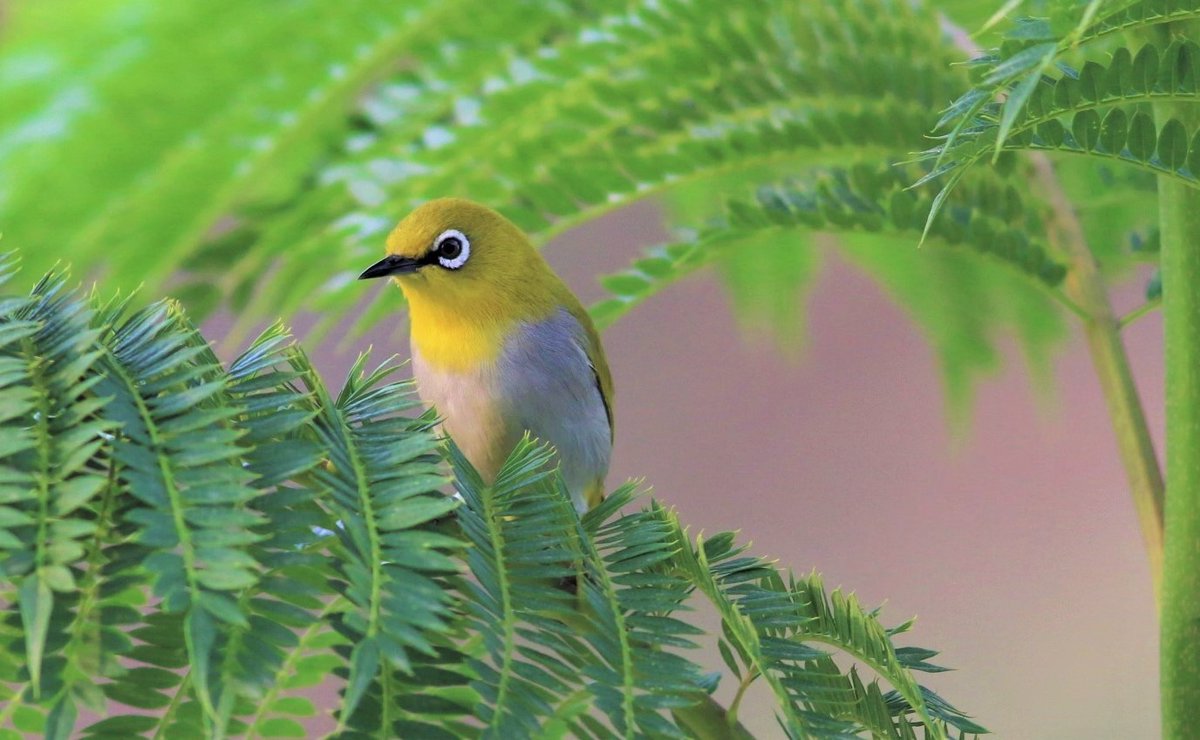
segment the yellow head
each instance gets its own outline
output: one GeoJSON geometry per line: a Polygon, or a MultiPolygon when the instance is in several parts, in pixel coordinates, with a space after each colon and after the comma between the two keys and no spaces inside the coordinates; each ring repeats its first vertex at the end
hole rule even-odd
{"type": "Polygon", "coordinates": [[[507,332],[518,322],[546,318],[561,306],[577,303],[519,228],[492,209],[464,199],[443,198],[425,203],[406,216],[389,235],[386,242],[387,256],[361,273],[360,279],[390,277],[401,287],[409,303],[414,341],[424,354],[444,354],[446,364],[457,365],[494,356],[507,332]],[[463,349],[439,352],[441,345],[454,345],[463,349]]]}
{"type": "Polygon", "coordinates": [[[479,313],[479,318],[502,318],[517,313],[522,319],[529,313],[530,303],[543,304],[552,298],[558,281],[523,232],[500,214],[486,207],[464,199],[442,198],[425,203],[406,216],[389,235],[386,242],[387,257],[363,271],[360,279],[390,276],[397,282],[411,302],[436,304],[443,309],[452,309],[466,318],[479,313]]]}

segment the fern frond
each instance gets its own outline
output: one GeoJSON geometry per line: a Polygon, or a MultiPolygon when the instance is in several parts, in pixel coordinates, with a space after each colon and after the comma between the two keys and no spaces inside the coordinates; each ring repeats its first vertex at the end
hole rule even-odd
{"type": "Polygon", "coordinates": [[[1117,48],[1106,63],[1087,61],[1079,71],[1063,65],[1058,77],[1044,76],[1030,98],[1021,118],[1012,129],[1012,135],[1033,131],[1055,119],[1066,120],[1064,126],[1084,148],[1102,147],[1120,153],[1124,142],[1109,140],[1101,142],[1099,138],[1099,119],[1085,114],[1118,105],[1127,111],[1138,110],[1133,105],[1167,98],[1187,100],[1199,96],[1200,46],[1191,40],[1176,39],[1164,51],[1149,42],[1135,52],[1126,47],[1117,48]]]}
{"type": "MultiPolygon", "coordinates": [[[[314,391],[318,413],[311,423],[317,439],[329,456],[327,463],[313,472],[313,478],[327,492],[326,504],[337,519],[334,569],[339,573],[338,590],[353,607],[342,613],[338,627],[352,642],[347,686],[339,716],[339,725],[355,727],[355,710],[375,679],[388,680],[393,670],[410,671],[412,652],[434,653],[431,637],[448,630],[449,597],[435,578],[458,570],[447,554],[457,543],[418,528],[454,509],[455,502],[438,491],[446,481],[438,466],[435,440],[428,423],[395,415],[417,403],[410,396],[411,383],[382,383],[396,369],[386,363],[371,374],[361,372],[368,357],[360,356],[336,402],[327,394],[308,360],[298,353],[290,359],[293,367],[314,391]]],[[[381,716],[366,718],[386,732],[389,726],[386,702],[381,716]]]]}
{"type": "MultiPolygon", "coordinates": [[[[760,186],[755,203],[730,200],[721,225],[709,227],[690,240],[655,248],[624,271],[602,279],[602,284],[615,295],[591,307],[596,324],[605,327],[631,308],[687,274],[725,255],[730,244],[753,238],[752,249],[777,251],[806,248],[790,242],[788,230],[904,234],[919,236],[932,204],[905,187],[912,170],[894,165],[863,165],[851,170],[833,169],[779,185],[760,186]]],[[[948,205],[953,217],[937,222],[932,235],[943,244],[965,247],[1002,261],[1053,290],[1066,275],[1066,266],[1054,260],[1042,245],[1029,239],[1024,200],[1013,185],[983,174],[954,191],[948,205]]]]}
{"type": "MultiPolygon", "coordinates": [[[[772,663],[765,652],[760,631],[751,618],[741,612],[732,599],[727,598],[720,588],[715,575],[707,566],[703,549],[694,549],[690,538],[676,522],[674,534],[680,546],[676,564],[686,576],[693,580],[695,587],[715,605],[722,620],[722,627],[726,636],[744,658],[747,669],[763,677],[779,702],[781,721],[789,732],[839,734],[851,729],[850,725],[835,718],[808,714],[799,707],[781,676],[770,670],[772,663]]],[[[756,571],[753,575],[765,578],[771,570],[753,558],[738,563],[756,571]]],[[[810,660],[820,657],[821,653],[799,646],[797,656],[810,660]]],[[[732,534],[714,538],[718,548],[727,548],[732,542],[732,534]]],[[[660,507],[659,511],[665,522],[672,522],[672,515],[660,507]]]]}
{"type": "Polygon", "coordinates": [[[328,617],[347,605],[340,596],[321,607],[311,603],[295,604],[293,598],[283,602],[297,608],[285,610],[297,616],[283,620],[298,631],[294,644],[285,648],[281,659],[273,663],[262,694],[245,720],[247,738],[293,736],[298,718],[315,714],[309,699],[289,693],[296,690],[322,685],[334,669],[343,665],[343,660],[329,649],[348,645],[348,640],[329,627],[328,617]],[[298,622],[308,622],[302,629],[298,622]]]}
{"type": "MultiPolygon", "coordinates": [[[[277,274],[257,292],[245,313],[347,306],[359,292],[351,278],[395,218],[421,199],[447,194],[470,196],[497,206],[542,242],[569,227],[650,194],[743,171],[767,168],[795,170],[867,156],[900,156],[915,148],[934,121],[930,112],[962,86],[961,73],[947,65],[954,53],[942,43],[934,16],[903,3],[869,0],[838,10],[765,0],[733,9],[721,4],[641,6],[588,18],[576,34],[564,34],[505,67],[468,94],[469,111],[442,123],[435,138],[403,123],[379,126],[362,148],[357,144],[287,216],[267,224],[258,250],[278,257],[277,274]],[[313,271],[305,266],[334,257],[332,271],[313,271]]],[[[405,122],[409,108],[449,110],[465,93],[437,78],[411,82],[403,98],[383,96],[375,110],[388,110],[387,119],[405,122]]],[[[396,305],[390,292],[377,300],[356,326],[366,327],[396,305]]],[[[501,52],[483,49],[481,63],[501,52]]]]}
{"type": "Polygon", "coordinates": [[[40,703],[49,710],[44,731],[48,737],[66,737],[74,723],[79,697],[95,707],[100,693],[91,679],[103,629],[99,589],[104,562],[95,545],[110,538],[109,522],[102,519],[110,485],[112,422],[101,417],[104,401],[96,396],[98,350],[95,346],[98,332],[90,326],[91,311],[66,285],[65,277],[52,275],[40,282],[29,298],[5,303],[0,315],[0,437],[4,438],[0,479],[0,568],[15,591],[4,595],[21,619],[28,684],[23,696],[11,697],[16,713],[24,700],[40,703]],[[47,645],[53,647],[53,658],[46,654],[47,645]]]}
{"type": "Polygon", "coordinates": [[[326,679],[329,669],[342,663],[329,649],[346,641],[329,626],[328,617],[344,601],[331,597],[328,583],[335,575],[324,552],[329,533],[338,525],[317,501],[318,489],[311,481],[310,471],[323,461],[324,451],[308,432],[310,422],[318,414],[314,393],[295,366],[299,352],[284,326],[276,324],[264,331],[229,367],[230,393],[244,412],[239,422],[248,433],[239,441],[248,447],[247,466],[256,476],[253,484],[261,493],[251,504],[269,523],[249,543],[255,558],[267,568],[255,589],[242,593],[238,606],[246,619],[232,629],[221,653],[230,672],[238,677],[238,693],[223,695],[221,719],[227,729],[249,737],[291,735],[304,728],[295,719],[315,712],[309,700],[283,691],[326,679]]]}
{"type": "MultiPolygon", "coordinates": [[[[1163,23],[1200,17],[1200,4],[1189,2],[1165,4],[1146,1],[1107,7],[1095,2],[1074,18],[1074,27],[1065,33],[1046,20],[1022,19],[1015,21],[1001,48],[976,61],[979,82],[948,108],[938,127],[948,131],[939,145],[925,153],[940,169],[961,170],[1003,150],[1037,150],[1076,154],[1114,161],[1200,187],[1200,133],[1178,118],[1156,123],[1148,105],[1158,100],[1195,100],[1200,72],[1200,47],[1186,37],[1175,38],[1165,47],[1151,41],[1135,49],[1118,45],[1107,59],[1087,58],[1099,54],[1114,32],[1137,33],[1163,23]],[[1082,61],[1082,68],[1070,66],[1076,58],[1082,61]]],[[[930,211],[930,225],[940,209],[930,211]]],[[[943,189],[954,187],[953,178],[943,189]]]]}
{"type": "Polygon", "coordinates": [[[532,736],[557,705],[579,685],[581,657],[588,653],[580,638],[561,626],[575,623],[576,600],[556,584],[576,575],[580,552],[573,538],[576,516],[569,502],[549,481],[552,451],[526,439],[514,449],[492,485],[486,485],[452,443],[448,454],[456,476],[456,488],[464,501],[457,518],[468,543],[467,562],[475,581],[466,583],[466,621],[474,631],[484,634],[484,654],[471,662],[477,679],[471,683],[481,700],[476,715],[485,726],[485,737],[532,736]]]}
{"type": "Polygon", "coordinates": [[[583,577],[579,585],[592,619],[592,629],[586,635],[600,661],[587,670],[596,703],[620,734],[661,737],[683,735],[661,712],[692,707],[705,698],[711,677],[702,676],[697,666],[671,649],[698,647],[692,639],[704,632],[670,615],[674,612],[689,610],[684,604],[691,590],[689,582],[663,566],[676,552],[670,531],[649,509],[615,518],[615,514],[635,498],[635,484],[627,484],[607,496],[603,503],[585,515],[577,530],[583,551],[583,577]]]}
{"type": "Polygon", "coordinates": [[[1083,18],[1086,22],[1078,33],[1078,43],[1086,44],[1111,34],[1142,31],[1153,26],[1200,18],[1200,3],[1187,0],[1165,3],[1148,0],[1126,0],[1122,2],[1098,4],[1100,11],[1092,16],[1083,18]]]}
{"type": "Polygon", "coordinates": [[[185,613],[183,625],[196,693],[209,717],[217,713],[212,697],[224,691],[227,675],[211,673],[213,652],[227,625],[241,621],[233,593],[257,582],[259,566],[242,541],[230,542],[223,533],[230,528],[250,528],[263,520],[246,505],[254,496],[250,473],[243,467],[235,420],[239,410],[229,400],[220,368],[203,360],[207,346],[171,303],[161,303],[131,314],[121,302],[99,313],[98,323],[107,328],[102,339],[108,350],[101,361],[104,375],[96,390],[111,397],[106,412],[124,425],[114,445],[114,456],[121,466],[119,475],[141,504],[125,516],[139,525],[137,541],[151,551],[145,561],[166,611],[185,613]]]}
{"type": "MultiPolygon", "coordinates": [[[[1086,109],[1061,121],[1057,118],[1048,118],[1032,127],[1010,134],[1002,148],[1006,150],[1029,150],[1082,155],[1124,163],[1154,175],[1165,175],[1194,186],[1200,186],[1200,127],[1190,127],[1178,118],[1170,118],[1159,127],[1150,112],[1133,105],[1112,107],[1102,118],[1095,110],[1086,109]]],[[[980,161],[990,149],[986,141],[977,141],[954,152],[954,167],[965,167],[980,161]]]]}
{"type": "MultiPolygon", "coordinates": [[[[781,721],[789,731],[798,735],[855,733],[867,729],[877,736],[911,737],[910,721],[923,725],[928,737],[945,737],[945,717],[962,717],[952,711],[940,710],[936,718],[924,702],[925,694],[891,645],[889,633],[855,599],[836,592],[827,595],[818,574],[804,579],[785,576],[758,558],[746,557],[728,533],[694,543],[673,514],[658,506],[653,511],[672,532],[679,550],[672,563],[718,608],[726,638],[734,645],[746,671],[763,678],[780,701],[781,721]],[[888,702],[874,684],[864,687],[854,670],[843,671],[832,659],[829,649],[842,651],[882,676],[907,703],[888,702]]],[[[726,661],[737,664],[731,653],[726,653],[726,661]]]]}
{"type": "Polygon", "coordinates": [[[325,538],[317,533],[330,531],[336,524],[317,502],[317,489],[298,483],[322,460],[322,449],[304,433],[317,412],[311,389],[305,388],[290,363],[298,351],[285,328],[278,324],[269,327],[228,367],[229,395],[242,411],[238,424],[247,433],[238,441],[245,449],[246,467],[254,477],[252,484],[260,493],[250,504],[270,524],[249,531],[249,553],[266,568],[259,582],[237,593],[236,613],[229,614],[230,628],[215,650],[226,676],[232,677],[218,703],[218,726],[224,731],[243,733],[249,730],[231,716],[256,713],[256,722],[267,729],[295,720],[262,715],[278,707],[304,709],[286,696],[263,706],[263,695],[276,690],[284,662],[301,646],[294,632],[311,629],[317,620],[312,611],[329,595],[327,589],[316,587],[334,575],[320,551],[325,538]]]}

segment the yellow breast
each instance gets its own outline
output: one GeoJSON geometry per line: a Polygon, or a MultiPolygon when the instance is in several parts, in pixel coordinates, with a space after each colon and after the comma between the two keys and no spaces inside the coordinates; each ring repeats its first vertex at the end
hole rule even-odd
{"type": "Polygon", "coordinates": [[[412,325],[412,342],[430,366],[449,372],[466,372],[482,366],[494,363],[499,357],[503,348],[505,332],[496,326],[469,326],[459,322],[419,321],[413,320],[412,325]]]}
{"type": "Polygon", "coordinates": [[[479,306],[484,310],[464,311],[458,306],[434,299],[419,290],[407,289],[405,293],[409,303],[412,342],[430,367],[447,372],[467,372],[494,363],[500,356],[506,340],[522,321],[535,321],[549,315],[550,311],[540,306],[521,306],[524,310],[518,313],[513,311],[511,306],[497,306],[492,310],[479,306]]]}

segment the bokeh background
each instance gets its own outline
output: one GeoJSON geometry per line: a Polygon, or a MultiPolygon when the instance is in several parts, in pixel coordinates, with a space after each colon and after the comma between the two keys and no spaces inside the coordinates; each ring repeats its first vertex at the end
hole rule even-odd
{"type": "MultiPolygon", "coordinates": [[[[727,289],[735,256],[648,299],[603,334],[616,385],[617,444],[609,483],[638,477],[699,533],[739,529],[755,550],[802,574],[814,568],[870,605],[883,603],[887,625],[917,616],[916,629],[901,642],[937,649],[954,672],[921,678],[1002,738],[1152,738],[1158,736],[1157,626],[1148,568],[1104,401],[1077,328],[1054,354],[1048,388],[1030,380],[1017,339],[1002,332],[1035,327],[1026,344],[1050,347],[1035,312],[1052,310],[1044,292],[1016,295],[1017,271],[964,245],[918,254],[910,224],[866,276],[819,236],[810,243],[824,261],[804,311],[805,339],[794,348],[739,326],[727,289]],[[971,403],[948,409],[943,362],[926,332],[947,329],[936,311],[972,308],[973,334],[952,336],[962,378],[973,377],[976,346],[998,331],[1002,361],[976,385],[971,403]],[[910,292],[898,299],[881,286],[896,278],[910,292]],[[934,299],[913,300],[924,279],[934,299]]],[[[403,215],[402,201],[445,194],[467,177],[499,207],[558,185],[530,174],[526,191],[488,181],[487,172],[442,170],[438,159],[456,139],[487,143],[488,116],[512,113],[435,97],[427,111],[409,86],[422,67],[398,59],[395,79],[367,95],[350,88],[321,115],[301,119],[318,134],[239,181],[238,157],[289,136],[294,101],[271,86],[309,93],[295,67],[336,87],[320,55],[342,53],[342,26],[356,27],[330,3],[281,2],[295,18],[324,16],[301,45],[269,12],[252,21],[278,32],[265,47],[238,23],[194,22],[199,4],[62,0],[81,14],[77,24],[55,17],[54,0],[0,0],[0,29],[17,6],[39,22],[14,62],[0,68],[0,89],[26,93],[38,115],[0,107],[0,164],[18,162],[26,178],[0,167],[0,213],[34,265],[48,268],[81,223],[88,260],[101,261],[114,243],[134,246],[117,254],[127,268],[153,262],[163,283],[147,286],[151,297],[174,293],[196,308],[225,304],[203,327],[228,359],[238,348],[222,340],[250,306],[267,320],[278,313],[276,297],[305,309],[288,319],[300,335],[347,304],[395,288],[348,278],[382,251],[382,236],[359,237],[403,215]],[[372,169],[375,160],[341,168],[368,133],[419,165],[372,169]],[[257,253],[221,236],[261,217],[275,241],[257,253]],[[312,194],[332,197],[334,213],[299,217],[312,194]],[[399,134],[408,115],[436,121],[410,141],[399,134]],[[286,268],[268,290],[246,278],[286,268]],[[139,77],[112,72],[131,58],[139,77]]],[[[817,66],[828,76],[810,89],[768,91],[759,111],[792,105],[796,120],[832,111],[819,133],[837,139],[860,110],[879,102],[873,74],[911,61],[919,71],[897,108],[912,120],[882,116],[850,134],[890,153],[910,154],[966,81],[948,61],[962,58],[929,12],[904,59],[860,55],[854,43],[872,14],[828,10],[816,43],[796,51],[796,64],[817,66]],[[890,138],[904,127],[917,131],[916,143],[890,138]]],[[[550,240],[545,254],[588,305],[607,295],[595,278],[624,269],[650,246],[675,237],[663,224],[702,225],[729,193],[752,198],[754,185],[794,172],[789,153],[766,165],[644,201],[624,182],[620,202],[636,202],[550,240]]],[[[1082,205],[1091,243],[1115,284],[1117,314],[1140,306],[1152,256],[1130,254],[1128,236],[1153,214],[1153,182],[1074,160],[1060,170],[1067,189],[1082,205]],[[1100,204],[1094,190],[1114,183],[1142,187],[1100,204]]],[[[365,336],[352,333],[355,315],[306,347],[330,386],[338,387],[358,351],[407,355],[406,321],[399,300],[365,336]]],[[[1153,312],[1123,332],[1148,418],[1162,449],[1162,323],[1153,312]]],[[[600,144],[636,156],[666,140],[719,131],[708,143],[731,160],[758,131],[729,122],[702,118],[600,144]]],[[[767,697],[752,691],[741,718],[761,738],[780,736],[767,697]]],[[[566,128],[548,145],[533,125],[511,132],[518,146],[554,162],[556,147],[581,138],[566,128]]],[[[977,28],[999,3],[932,3],[967,28],[977,28]]],[[[831,145],[804,160],[804,166],[838,166],[844,150],[831,145]]],[[[395,22],[399,5],[362,1],[377,22],[395,22]]],[[[661,84],[619,90],[651,105],[661,84]]],[[[515,89],[528,80],[529,63],[506,71],[515,89]]],[[[759,279],[773,272],[770,253],[755,252],[759,279]]],[[[737,81],[767,66],[738,59],[737,81]]],[[[223,0],[220,12],[246,20],[242,5],[223,0]]],[[[716,73],[714,98],[738,93],[716,73]]],[[[119,262],[104,276],[110,289],[125,278],[119,262]]],[[[810,245],[801,230],[792,229],[796,253],[810,245]]],[[[605,170],[604,156],[575,162],[605,170]]],[[[420,39],[431,55],[439,39],[420,39]]],[[[721,665],[714,649],[702,662],[721,665]]],[[[441,26],[445,34],[478,30],[441,26]]]]}
{"type": "MultiPolygon", "coordinates": [[[[1081,335],[1073,334],[1055,365],[1052,389],[1032,386],[1014,346],[1005,347],[1005,366],[980,383],[970,428],[956,431],[948,415],[934,355],[918,327],[871,281],[829,252],[808,308],[807,341],[798,353],[739,329],[719,280],[707,274],[663,293],[606,332],[604,341],[617,386],[617,441],[610,483],[638,477],[698,531],[740,530],[757,552],[801,573],[814,568],[870,605],[882,604],[887,625],[918,617],[907,643],[942,650],[937,662],[957,670],[928,678],[930,685],[1003,739],[1157,738],[1157,625],[1146,559],[1105,405],[1081,335]]],[[[587,303],[603,295],[594,277],[614,270],[663,237],[660,210],[650,204],[625,209],[565,235],[547,247],[547,258],[587,303]]],[[[1162,322],[1152,313],[1124,334],[1155,435],[1162,430],[1162,322]]],[[[399,313],[392,328],[381,327],[358,339],[325,341],[312,354],[328,383],[338,386],[359,351],[408,356],[406,319],[399,313]]],[[[781,737],[768,696],[752,691],[742,712],[745,723],[758,737],[781,737]]],[[[1114,293],[1118,313],[1138,305],[1144,280],[1131,279],[1114,293]]],[[[205,331],[219,338],[228,316],[211,320],[205,331]]],[[[713,648],[705,664],[721,664],[713,648]]],[[[363,291],[396,289],[371,283],[363,291]]]]}

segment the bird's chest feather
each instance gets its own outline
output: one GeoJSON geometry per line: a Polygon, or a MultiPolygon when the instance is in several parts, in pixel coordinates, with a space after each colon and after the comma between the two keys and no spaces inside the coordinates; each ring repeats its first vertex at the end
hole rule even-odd
{"type": "Polygon", "coordinates": [[[559,449],[568,483],[582,485],[606,472],[612,441],[604,401],[586,351],[579,325],[565,310],[548,320],[520,325],[505,338],[494,358],[466,366],[442,363],[427,353],[424,344],[413,336],[413,368],[422,400],[438,409],[446,431],[485,478],[493,478],[511,450],[526,430],[559,449]]]}
{"type": "Polygon", "coordinates": [[[415,343],[413,349],[413,369],[420,396],[425,403],[436,408],[442,420],[443,427],[472,463],[487,478],[493,478],[508,453],[502,449],[509,434],[507,428],[505,390],[494,360],[468,369],[440,366],[427,360],[415,343]]]}

